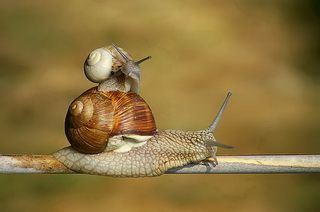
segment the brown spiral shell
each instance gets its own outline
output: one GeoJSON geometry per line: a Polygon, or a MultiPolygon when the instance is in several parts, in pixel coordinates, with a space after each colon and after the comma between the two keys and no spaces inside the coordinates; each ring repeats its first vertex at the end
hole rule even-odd
{"type": "Polygon", "coordinates": [[[117,135],[135,134],[136,135],[154,135],[157,131],[154,118],[151,110],[145,101],[137,94],[131,92],[127,93],[116,91],[102,92],[97,90],[97,87],[93,87],[82,94],[71,103],[68,110],[65,121],[65,134],[72,147],[79,152],[91,154],[103,152],[106,147],[108,138],[117,135]]]}

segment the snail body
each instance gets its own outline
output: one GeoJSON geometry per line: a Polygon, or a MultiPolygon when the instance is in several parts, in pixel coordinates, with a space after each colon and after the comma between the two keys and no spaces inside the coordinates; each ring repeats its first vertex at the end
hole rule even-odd
{"type": "Polygon", "coordinates": [[[86,91],[73,101],[69,107],[65,121],[65,134],[72,147],[76,150],[82,153],[93,154],[103,152],[108,145],[107,150],[128,151],[133,147],[141,145],[152,136],[156,133],[156,127],[154,118],[151,110],[148,105],[138,94],[132,92],[126,93],[117,91],[99,92],[97,86],[86,91]]]}
{"type": "Polygon", "coordinates": [[[214,156],[217,148],[206,144],[206,141],[214,139],[213,134],[210,132],[205,130],[192,132],[172,130],[159,131],[155,136],[154,136],[143,146],[134,148],[127,152],[122,153],[112,152],[104,152],[91,155],[79,153],[70,147],[65,148],[53,154],[54,156],[67,167],[74,171],[88,174],[109,176],[118,177],[135,177],[158,176],[164,173],[168,169],[185,165],[194,162],[198,162],[214,156]]]}

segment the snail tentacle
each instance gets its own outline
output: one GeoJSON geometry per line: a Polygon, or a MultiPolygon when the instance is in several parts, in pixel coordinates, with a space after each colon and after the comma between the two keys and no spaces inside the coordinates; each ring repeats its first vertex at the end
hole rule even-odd
{"type": "Polygon", "coordinates": [[[220,120],[227,106],[230,101],[230,99],[232,95],[232,93],[230,92],[228,92],[226,97],[225,97],[224,101],[221,106],[213,121],[210,125],[207,130],[211,132],[215,132],[214,131],[220,120]]]}

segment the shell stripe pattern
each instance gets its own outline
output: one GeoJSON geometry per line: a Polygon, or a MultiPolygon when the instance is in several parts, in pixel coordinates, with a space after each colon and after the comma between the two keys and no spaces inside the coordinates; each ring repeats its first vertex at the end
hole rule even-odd
{"type": "Polygon", "coordinates": [[[140,96],[133,92],[125,93],[117,91],[112,91],[103,94],[107,95],[111,99],[115,109],[114,114],[114,126],[110,136],[125,134],[150,135],[154,135],[157,131],[154,118],[150,108],[144,100],[140,96]]]}

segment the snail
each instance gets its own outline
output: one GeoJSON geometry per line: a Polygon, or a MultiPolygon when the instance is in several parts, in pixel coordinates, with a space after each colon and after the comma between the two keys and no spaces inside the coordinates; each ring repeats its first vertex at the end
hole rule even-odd
{"type": "Polygon", "coordinates": [[[206,160],[210,161],[214,165],[218,164],[215,157],[218,147],[230,148],[230,146],[218,143],[214,137],[213,133],[222,115],[231,96],[229,92],[211,125],[206,129],[198,131],[166,130],[161,131],[157,129],[151,109],[143,99],[138,95],[140,78],[140,70],[138,64],[150,57],[148,57],[136,62],[122,49],[112,44],[110,47],[96,50],[89,55],[85,63],[85,73],[88,79],[99,84],[99,85],[86,91],[73,101],[69,107],[65,121],[65,133],[71,145],[54,153],[54,157],[71,170],[82,173],[120,177],[133,177],[156,176],[163,174],[168,169],[206,160]],[[103,62],[99,59],[104,53],[109,62],[103,62]]]}
{"type": "Polygon", "coordinates": [[[232,148],[232,147],[224,144],[218,143],[214,137],[213,133],[222,115],[232,94],[229,92],[211,125],[207,129],[196,131],[168,130],[158,131],[143,145],[132,148],[130,151],[121,152],[113,151],[104,151],[98,154],[87,154],[76,151],[72,146],[64,148],[54,153],[54,157],[68,168],[73,171],[87,174],[120,177],[137,177],[158,176],[163,174],[171,168],[178,167],[191,163],[195,163],[204,161],[208,161],[214,166],[218,164],[216,157],[217,147],[232,148]]]}
{"type": "Polygon", "coordinates": [[[84,64],[84,71],[87,78],[91,81],[95,83],[99,83],[98,90],[101,91],[111,91],[116,90],[124,92],[133,91],[131,92],[139,93],[140,75],[140,69],[139,64],[151,58],[151,56],[148,56],[140,60],[135,62],[129,54],[121,48],[116,46],[114,43],[110,46],[104,47],[93,50],[88,56],[84,64]]]}

